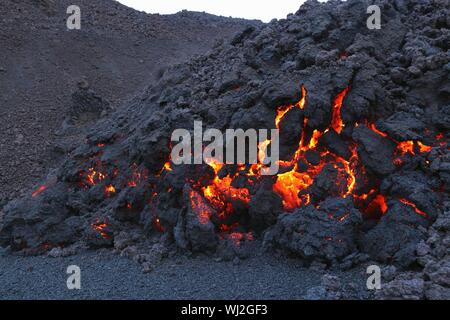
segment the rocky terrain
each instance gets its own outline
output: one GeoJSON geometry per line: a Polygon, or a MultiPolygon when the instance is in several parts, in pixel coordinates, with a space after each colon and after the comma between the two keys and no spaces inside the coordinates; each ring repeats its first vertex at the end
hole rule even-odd
{"type": "Polygon", "coordinates": [[[63,163],[27,195],[10,202],[3,209],[4,219],[0,231],[0,244],[13,252],[32,255],[42,253],[57,257],[72,255],[83,249],[113,248],[116,252],[141,264],[144,271],[149,272],[168,256],[206,254],[221,260],[238,262],[264,251],[282,257],[294,257],[306,267],[330,271],[318,286],[312,288],[303,296],[309,299],[331,299],[354,298],[342,284],[336,273],[372,264],[382,266],[383,286],[374,297],[381,299],[450,299],[450,246],[449,149],[450,103],[449,7],[446,1],[420,0],[375,1],[382,11],[382,29],[373,31],[366,27],[366,8],[372,1],[349,0],[327,2],[307,1],[296,13],[267,25],[251,26],[205,55],[168,69],[120,109],[109,111],[109,104],[82,85],[75,96],[86,108],[76,111],[73,117],[78,118],[91,109],[107,115],[91,128],[83,143],[68,151],[63,163]],[[259,165],[223,165],[211,162],[200,165],[174,165],[171,161],[171,133],[180,127],[192,131],[194,120],[201,120],[207,128],[280,128],[280,171],[275,176],[263,176],[259,165]]]}
{"type": "Polygon", "coordinates": [[[80,137],[80,129],[92,124],[102,114],[97,112],[85,112],[82,116],[78,116],[81,100],[72,97],[79,85],[93,89],[93,97],[100,97],[109,103],[109,109],[113,109],[153,82],[166,66],[185,61],[197,54],[204,54],[217,43],[231,37],[246,26],[257,22],[223,18],[201,13],[183,12],[170,16],[145,14],[126,7],[113,0],[82,0],[75,2],[81,7],[82,21],[81,30],[68,31],[66,27],[67,8],[74,1],[58,0],[3,0],[0,9],[0,120],[3,124],[0,133],[0,161],[2,165],[0,179],[0,207],[37,182],[67,151],[71,142],[77,142],[80,137]]]}

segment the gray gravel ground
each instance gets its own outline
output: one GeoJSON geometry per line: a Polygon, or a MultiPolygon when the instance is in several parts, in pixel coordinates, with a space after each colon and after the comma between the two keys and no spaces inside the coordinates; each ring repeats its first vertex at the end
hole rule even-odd
{"type": "MultiPolygon", "coordinates": [[[[301,266],[298,261],[289,259],[281,261],[269,256],[261,256],[242,261],[237,266],[231,262],[218,262],[211,258],[203,257],[188,258],[180,257],[167,259],[150,273],[144,274],[139,265],[132,261],[106,251],[83,253],[75,256],[63,258],[6,256],[0,257],[0,299],[301,299],[309,288],[320,285],[324,271],[316,271],[301,266]],[[81,268],[81,290],[68,290],[66,286],[66,268],[73,263],[81,268]]],[[[361,288],[361,297],[368,293],[363,290],[365,282],[365,269],[334,273],[339,276],[343,284],[354,283],[361,288]]]]}

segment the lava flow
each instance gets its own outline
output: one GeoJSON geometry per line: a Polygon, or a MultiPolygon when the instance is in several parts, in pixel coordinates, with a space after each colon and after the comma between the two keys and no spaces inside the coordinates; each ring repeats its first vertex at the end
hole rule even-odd
{"type": "MultiPolygon", "coordinates": [[[[311,197],[308,193],[298,195],[303,191],[309,188],[313,183],[315,178],[322,170],[327,163],[332,163],[335,168],[342,173],[341,177],[347,176],[347,189],[341,192],[341,197],[346,197],[351,194],[356,184],[356,180],[354,170],[358,160],[358,156],[355,148],[351,148],[352,157],[348,160],[333,154],[327,150],[319,150],[321,158],[320,164],[314,165],[310,165],[307,170],[303,172],[299,172],[298,164],[299,160],[305,161],[305,153],[310,150],[314,150],[318,149],[318,140],[324,133],[328,132],[329,128],[322,132],[318,130],[313,130],[311,137],[307,142],[306,134],[308,131],[308,120],[306,117],[303,122],[302,133],[299,145],[291,161],[285,162],[280,162],[280,166],[294,166],[290,171],[278,175],[275,183],[273,187],[274,192],[280,195],[282,199],[284,209],[290,211],[302,205],[306,205],[310,203],[311,197]]],[[[349,86],[335,97],[332,109],[332,115],[331,128],[339,134],[344,126],[341,115],[341,109],[343,101],[349,90],[349,86]]],[[[303,95],[301,101],[297,104],[304,108],[307,97],[307,90],[302,86],[302,91],[303,95]]],[[[277,115],[281,115],[278,119],[278,126],[286,114],[278,111],[277,115]]]]}
{"type": "Polygon", "coordinates": [[[108,227],[107,223],[97,220],[96,222],[91,225],[93,229],[94,230],[98,232],[102,238],[106,239],[110,238],[110,237],[109,233],[104,230],[108,227]]]}
{"type": "Polygon", "coordinates": [[[36,197],[47,189],[48,188],[44,185],[40,186],[37,190],[32,193],[32,197],[34,198],[36,197]]]}
{"type": "MultiPolygon", "coordinates": [[[[309,119],[304,116],[300,125],[302,130],[297,147],[288,160],[279,160],[280,173],[273,177],[272,191],[280,197],[284,211],[290,212],[297,208],[311,204],[320,207],[321,198],[313,192],[317,179],[325,167],[333,174],[329,179],[334,179],[334,186],[328,187],[326,196],[352,198],[357,208],[369,219],[378,219],[388,211],[387,195],[380,194],[376,186],[366,193],[369,186],[367,182],[371,180],[359,158],[358,145],[347,135],[343,136],[345,125],[342,116],[344,101],[350,90],[350,85],[336,94],[330,107],[331,119],[328,127],[323,130],[310,127],[309,119]],[[321,143],[321,139],[324,135],[333,133],[338,135],[347,145],[348,156],[344,157],[333,152],[321,143]],[[310,159],[312,153],[315,160],[310,159]]],[[[242,227],[235,218],[234,213],[239,212],[236,216],[245,216],[250,206],[250,202],[261,181],[271,181],[263,177],[262,172],[267,149],[272,141],[268,139],[258,143],[258,163],[248,166],[243,164],[235,166],[234,170],[226,171],[223,164],[207,158],[205,162],[211,167],[213,176],[205,180],[206,176],[199,180],[191,179],[187,180],[191,187],[188,195],[191,206],[201,224],[207,224],[214,215],[217,230],[223,233],[238,235],[242,227]],[[199,181],[210,181],[206,185],[199,181]]],[[[79,187],[87,189],[100,184],[104,191],[105,199],[115,197],[124,188],[135,188],[148,180],[148,169],[141,169],[134,163],[122,173],[127,179],[118,181],[119,169],[116,165],[106,164],[96,159],[89,168],[79,172],[79,187]]],[[[397,166],[403,165],[409,156],[430,152],[433,148],[419,141],[397,141],[389,137],[387,133],[378,130],[373,123],[363,120],[367,127],[378,135],[395,143],[396,147],[392,160],[397,166]]],[[[276,129],[283,130],[283,121],[288,113],[296,108],[303,110],[307,107],[308,94],[307,90],[302,84],[301,91],[301,99],[294,104],[277,107],[274,123],[276,129]]],[[[153,177],[159,179],[169,173],[173,174],[170,157],[153,177]]],[[[156,190],[157,184],[151,183],[151,199],[147,199],[150,206],[154,204],[154,199],[161,191],[156,190]]],[[[403,203],[411,207],[422,216],[427,217],[426,213],[418,209],[416,205],[406,199],[399,199],[403,203]]],[[[153,224],[156,230],[161,232],[165,229],[156,214],[152,213],[154,220],[153,224]]],[[[93,224],[93,228],[102,234],[105,224],[93,224]]],[[[47,189],[43,185],[31,195],[35,197],[47,189]]],[[[167,193],[173,192],[173,187],[166,188],[167,193]]],[[[133,207],[129,202],[126,206],[130,211],[133,207]]],[[[443,139],[438,135],[437,140],[443,139]]]]}
{"type": "MultiPolygon", "coordinates": [[[[309,189],[323,169],[325,165],[330,165],[337,171],[337,177],[335,183],[338,191],[336,195],[343,198],[352,197],[356,204],[367,217],[378,218],[386,213],[388,208],[385,196],[373,190],[367,194],[357,194],[357,173],[365,174],[365,170],[358,157],[357,146],[352,140],[348,141],[351,156],[347,159],[333,153],[319,143],[320,138],[331,130],[340,135],[345,127],[342,117],[342,109],[344,100],[350,90],[350,86],[336,94],[331,107],[332,118],[329,127],[323,131],[308,127],[308,118],[304,118],[302,125],[302,132],[298,146],[290,160],[281,160],[277,163],[285,170],[277,175],[272,187],[273,191],[281,197],[284,210],[291,211],[314,201],[309,189]],[[317,152],[320,156],[320,161],[314,165],[307,162],[306,152],[317,152]],[[309,164],[306,169],[298,167],[300,162],[309,164]]],[[[226,218],[234,213],[233,202],[237,200],[245,204],[250,203],[251,195],[247,188],[236,188],[231,185],[238,175],[261,178],[260,170],[264,167],[260,163],[251,166],[247,173],[245,166],[234,176],[229,174],[224,177],[219,177],[219,172],[224,165],[209,160],[208,165],[214,170],[214,177],[211,184],[207,186],[193,186],[199,193],[191,191],[191,204],[203,224],[211,217],[211,208],[217,211],[219,218],[226,218]]],[[[294,104],[278,107],[275,118],[275,127],[281,130],[284,117],[295,108],[304,109],[307,103],[307,89],[302,85],[301,90],[302,95],[300,101],[294,104]]],[[[432,148],[418,141],[397,142],[396,154],[402,155],[429,152],[432,148]]],[[[267,140],[259,144],[258,160],[264,159],[265,150],[271,141],[267,140]]],[[[366,122],[367,126],[383,138],[389,138],[387,134],[378,130],[374,124],[366,122]]],[[[415,211],[422,216],[426,215],[414,206],[415,211]]],[[[402,201],[413,207],[412,203],[402,201]]],[[[367,181],[366,176],[363,181],[367,181]]]]}

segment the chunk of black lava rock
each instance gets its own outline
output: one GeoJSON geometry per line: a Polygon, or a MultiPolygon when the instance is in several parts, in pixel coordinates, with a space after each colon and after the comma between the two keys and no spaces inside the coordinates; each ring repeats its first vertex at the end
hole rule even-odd
{"type": "Polygon", "coordinates": [[[304,259],[308,261],[321,261],[331,264],[339,261],[357,250],[357,241],[358,228],[362,221],[360,212],[354,208],[351,200],[339,198],[329,198],[321,204],[318,209],[313,206],[298,209],[292,213],[280,215],[277,222],[266,234],[264,240],[265,245],[271,247],[280,248],[293,255],[304,259]]]}

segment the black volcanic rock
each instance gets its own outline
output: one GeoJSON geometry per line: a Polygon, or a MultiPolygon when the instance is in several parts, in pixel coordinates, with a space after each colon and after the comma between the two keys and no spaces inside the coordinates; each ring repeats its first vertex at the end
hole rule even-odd
{"type": "Polygon", "coordinates": [[[415,252],[417,244],[422,240],[426,239],[426,228],[429,224],[428,220],[422,216],[418,215],[411,207],[403,204],[396,199],[388,203],[390,208],[381,219],[380,222],[361,239],[361,246],[363,251],[369,253],[372,258],[383,262],[394,263],[403,267],[407,267],[416,262],[416,256],[415,252]]]}
{"type": "Polygon", "coordinates": [[[389,134],[389,136],[399,141],[414,140],[423,139],[422,134],[425,129],[425,124],[419,119],[409,113],[403,112],[399,112],[394,114],[390,117],[384,121],[379,121],[379,125],[378,127],[380,130],[389,134]]]}
{"type": "Polygon", "coordinates": [[[271,247],[280,248],[296,256],[308,260],[306,261],[321,260],[328,263],[335,263],[356,251],[356,243],[358,227],[362,221],[360,213],[354,208],[352,203],[349,199],[333,198],[329,198],[322,203],[320,209],[316,209],[312,206],[308,206],[304,208],[298,209],[292,213],[280,215],[275,226],[269,229],[265,236],[264,241],[266,246],[271,247]]]}

